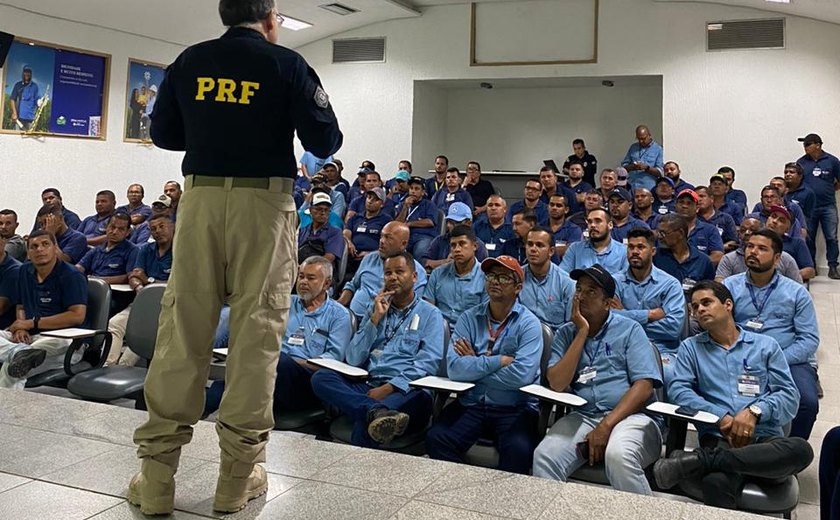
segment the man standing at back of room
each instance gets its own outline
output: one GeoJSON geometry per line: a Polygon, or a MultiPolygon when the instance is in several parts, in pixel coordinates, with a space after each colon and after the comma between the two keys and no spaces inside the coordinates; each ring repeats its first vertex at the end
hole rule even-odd
{"type": "Polygon", "coordinates": [[[840,159],[822,150],[822,140],[819,135],[812,133],[797,140],[803,143],[805,154],[797,160],[797,164],[803,169],[804,184],[815,193],[815,205],[811,213],[807,215],[808,237],[807,244],[814,263],[816,266],[816,242],[818,226],[822,228],[826,246],[826,257],[829,268],[828,276],[832,279],[840,279],[840,272],[838,268],[838,257],[840,253],[837,236],[838,214],[835,196],[835,192],[840,189],[840,159]]]}
{"type": "Polygon", "coordinates": [[[131,481],[127,498],[146,514],[164,514],[173,512],[176,472],[182,446],[191,439],[193,425],[201,417],[215,328],[225,299],[230,303],[230,354],[227,359],[226,386],[216,426],[221,450],[220,469],[213,509],[233,513],[267,491],[266,471],[257,463],[264,462],[269,432],[273,428],[272,399],[280,343],[288,318],[291,288],[297,272],[295,233],[297,222],[292,190],[297,168],[292,146],[295,131],[304,148],[324,158],[339,150],[343,138],[326,94],[316,74],[299,54],[276,45],[282,20],[273,0],[219,0],[219,15],[228,30],[221,38],[191,46],[169,66],[159,90],[151,125],[151,139],[159,148],[186,152],[181,169],[187,179],[179,207],[172,271],[163,300],[154,361],[146,378],[145,399],[149,413],[148,421],[134,432],[143,469],[131,481]],[[248,132],[230,132],[231,128],[248,128],[248,132]]]}
{"type": "Polygon", "coordinates": [[[662,146],[654,141],[647,126],[641,125],[636,128],[635,134],[637,142],[631,145],[621,164],[629,173],[628,182],[633,189],[643,187],[652,192],[657,179],[662,176],[664,170],[662,146]]]}
{"type": "Polygon", "coordinates": [[[563,166],[563,170],[567,175],[570,163],[574,161],[578,161],[582,163],[584,171],[583,181],[588,183],[593,186],[595,185],[595,175],[597,171],[597,159],[587,149],[583,139],[579,138],[572,141],[573,154],[569,155],[563,166]]]}

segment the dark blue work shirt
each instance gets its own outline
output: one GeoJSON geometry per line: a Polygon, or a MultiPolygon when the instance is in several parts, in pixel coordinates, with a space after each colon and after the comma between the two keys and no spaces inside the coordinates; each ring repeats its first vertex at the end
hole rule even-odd
{"type": "Polygon", "coordinates": [[[57,315],[65,312],[74,305],[87,305],[88,290],[86,277],[69,263],[58,261],[48,276],[39,284],[34,264],[28,263],[20,267],[17,291],[18,295],[17,304],[23,306],[25,313],[26,319],[40,318],[57,315]]]}
{"type": "Polygon", "coordinates": [[[351,241],[355,246],[357,251],[364,252],[377,251],[378,249],[381,231],[384,226],[393,220],[393,215],[388,215],[381,211],[372,218],[366,218],[366,213],[364,210],[350,218],[344,229],[350,230],[351,234],[351,241]]]}
{"type": "MultiPolygon", "coordinates": [[[[406,223],[427,219],[429,219],[435,224],[431,227],[414,227],[410,228],[409,247],[413,247],[419,240],[426,237],[433,238],[438,235],[438,209],[429,199],[421,199],[418,203],[413,206],[408,207],[406,214],[406,223]]],[[[401,206],[396,213],[401,212],[401,206]]]]}
{"type": "Polygon", "coordinates": [[[802,269],[815,266],[804,239],[799,236],[790,236],[786,235],[782,237],[783,243],[783,251],[788,253],[792,257],[793,257],[799,269],[802,269]]]}
{"type": "Polygon", "coordinates": [[[85,269],[85,274],[89,276],[107,277],[124,275],[130,272],[135,264],[137,253],[137,248],[127,240],[123,240],[111,249],[106,251],[107,243],[106,243],[88,251],[78,264],[85,269]]]}
{"type": "Polygon", "coordinates": [[[87,239],[83,233],[69,228],[61,235],[56,237],[58,245],[62,252],[69,256],[72,264],[78,263],[88,250],[87,239]]]}
{"type": "Polygon", "coordinates": [[[140,204],[140,205],[132,209],[127,205],[121,206],[115,209],[116,213],[125,213],[131,216],[138,215],[142,215],[145,223],[152,215],[152,210],[150,206],[145,204],[140,204]]]}
{"type": "MultiPolygon", "coordinates": [[[[725,195],[724,200],[729,203],[733,204],[741,209],[741,218],[746,213],[746,209],[748,204],[746,194],[742,190],[734,189],[729,189],[725,195]]],[[[737,218],[735,222],[740,222],[737,218]]]]}
{"type": "Polygon", "coordinates": [[[95,238],[104,235],[108,224],[112,215],[103,216],[102,218],[95,214],[85,218],[82,222],[77,230],[82,233],[88,238],[95,238]]]}
{"type": "Polygon", "coordinates": [[[698,282],[705,280],[713,280],[715,276],[715,268],[708,256],[702,253],[695,247],[689,245],[690,254],[687,260],[683,263],[679,263],[670,250],[663,248],[658,248],[654,258],[654,265],[675,278],[683,284],[688,279],[698,282]]]}
{"type": "Polygon", "coordinates": [[[716,228],[710,224],[697,219],[695,222],[695,227],[690,232],[688,236],[688,241],[690,245],[695,247],[702,253],[707,255],[715,251],[723,253],[724,249],[722,240],[720,234],[716,228]]]}
{"type": "MultiPolygon", "coordinates": [[[[82,222],[79,216],[74,212],[70,210],[65,207],[62,207],[62,214],[66,225],[70,228],[77,231],[80,227],[82,222]]],[[[35,232],[36,230],[40,229],[36,217],[36,221],[34,223],[30,234],[35,232]]]]}
{"type": "MultiPolygon", "coordinates": [[[[366,199],[366,195],[363,193],[352,199],[348,208],[348,210],[352,210],[357,214],[364,214],[366,211],[365,203],[366,199]]],[[[382,212],[393,217],[396,213],[396,203],[390,198],[386,198],[383,204],[382,212]]]]}
{"type": "Polygon", "coordinates": [[[710,219],[705,219],[698,213],[697,217],[698,221],[702,221],[714,226],[717,230],[723,242],[738,241],[737,231],[734,219],[730,215],[716,210],[710,219]]]}
{"type": "Polygon", "coordinates": [[[11,304],[9,310],[0,316],[0,329],[6,329],[14,322],[16,317],[15,308],[17,301],[17,290],[19,271],[22,264],[7,253],[4,259],[0,264],[0,298],[8,299],[11,304]]]}
{"type": "Polygon", "coordinates": [[[840,182],[840,160],[836,157],[823,151],[821,157],[815,161],[807,154],[798,159],[797,162],[803,169],[803,183],[814,192],[816,203],[815,207],[820,208],[828,206],[834,206],[836,203],[834,186],[835,182],[840,182]]]}
{"type": "Polygon", "coordinates": [[[501,255],[504,243],[514,238],[513,230],[511,223],[505,222],[496,229],[491,225],[485,214],[481,214],[477,219],[473,226],[476,237],[480,239],[485,245],[488,255],[494,258],[501,255]]]}
{"type": "Polygon", "coordinates": [[[809,187],[805,186],[804,182],[795,190],[789,190],[784,198],[786,206],[790,206],[792,203],[796,203],[800,208],[805,216],[807,217],[811,215],[816,205],[816,196],[813,191],[809,187]]]}
{"type": "Polygon", "coordinates": [[[165,251],[163,255],[159,255],[157,242],[149,242],[137,248],[137,257],[132,269],[139,268],[143,270],[147,277],[153,278],[157,281],[165,281],[169,278],[172,266],[172,248],[171,246],[165,251]]]}
{"type": "Polygon", "coordinates": [[[585,194],[593,189],[592,185],[585,181],[581,181],[580,183],[573,187],[567,181],[562,185],[566,191],[567,204],[569,208],[569,214],[577,213],[577,212],[585,210],[583,204],[577,201],[576,195],[581,194],[585,194]]]}
{"type": "MultiPolygon", "coordinates": [[[[536,206],[532,208],[540,226],[547,226],[549,218],[548,208],[546,204],[540,200],[538,200],[536,206]]],[[[511,224],[513,215],[526,206],[523,200],[519,200],[511,205],[506,216],[506,222],[511,224]]]]}
{"type": "Polygon", "coordinates": [[[147,219],[139,225],[134,228],[127,240],[136,246],[139,247],[149,242],[151,235],[149,224],[147,219]]]}

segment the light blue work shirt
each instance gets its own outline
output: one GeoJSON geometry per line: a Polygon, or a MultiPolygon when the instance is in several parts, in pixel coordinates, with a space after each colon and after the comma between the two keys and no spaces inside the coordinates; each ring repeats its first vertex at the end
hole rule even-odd
{"type": "Polygon", "coordinates": [[[550,263],[549,271],[545,277],[539,278],[534,275],[527,264],[523,266],[525,277],[523,287],[518,296],[518,302],[535,314],[539,320],[547,325],[554,331],[570,320],[572,303],[576,286],[567,273],[554,263],[550,263]]]}
{"type": "Polygon", "coordinates": [[[486,302],[487,298],[484,273],[481,269],[480,263],[476,260],[471,271],[463,275],[457,275],[455,268],[455,262],[450,262],[438,267],[431,272],[425,290],[423,298],[439,309],[448,323],[450,329],[454,329],[457,320],[466,309],[486,302]]]}
{"type": "Polygon", "coordinates": [[[475,383],[475,387],[460,395],[459,400],[465,406],[484,404],[490,406],[509,407],[536,406],[536,399],[518,390],[523,386],[539,383],[541,354],[543,349],[542,329],[538,317],[516,301],[504,323],[504,330],[498,331],[503,323],[497,323],[490,317],[489,303],[473,307],[465,311],[457,323],[451,338],[447,358],[448,376],[451,380],[475,383]],[[473,348],[475,356],[460,356],[452,345],[459,338],[465,339],[473,348]],[[487,356],[490,337],[489,326],[499,334],[487,356]],[[501,361],[503,355],[514,357],[514,361],[503,368],[501,361]]]}
{"type": "MultiPolygon", "coordinates": [[[[647,165],[658,169],[662,173],[664,170],[663,147],[654,141],[652,141],[648,147],[643,147],[637,142],[633,143],[629,148],[621,164],[624,167],[636,162],[641,162],[647,165]]],[[[638,170],[629,171],[628,182],[634,190],[638,188],[643,187],[653,193],[655,186],[658,177],[652,175],[644,171],[638,170]]]]}
{"type": "Polygon", "coordinates": [[[643,328],[649,340],[663,353],[674,353],[678,348],[686,314],[686,305],[681,282],[655,266],[651,266],[651,271],[643,281],[638,282],[629,269],[614,276],[616,283],[616,294],[625,309],[611,311],[639,323],[643,328]],[[663,308],[665,316],[662,320],[648,321],[648,311],[657,308],[663,308]]]}
{"type": "Polygon", "coordinates": [[[575,269],[584,269],[599,264],[611,273],[617,273],[625,271],[629,266],[627,258],[626,246],[622,243],[611,239],[608,247],[601,252],[597,252],[592,245],[589,239],[571,244],[566,251],[560,266],[564,271],[570,273],[575,269]]]}
{"type": "Polygon", "coordinates": [[[312,312],[307,312],[303,302],[298,295],[292,295],[287,327],[282,342],[282,351],[295,359],[328,358],[343,362],[345,357],[345,350],[350,342],[353,333],[348,310],[335,300],[327,298],[324,303],[312,312]]]}
{"type": "Polygon", "coordinates": [[[820,341],[815,308],[811,297],[806,288],[776,271],[770,283],[763,287],[756,287],[752,282],[748,271],[725,278],[722,283],[732,292],[734,300],[734,317],[736,322],[745,329],[774,338],[779,344],[789,365],[809,362],[816,363],[816,351],[820,341]],[[757,328],[757,323],[761,323],[761,327],[757,328]]]}
{"type": "MultiPolygon", "coordinates": [[[[773,436],[784,437],[782,426],[790,422],[797,413],[800,397],[779,344],[772,337],[753,333],[738,327],[740,332],[738,339],[729,349],[725,348],[713,341],[707,331],[686,339],[681,344],[673,376],[668,386],[667,393],[671,402],[678,405],[712,413],[722,418],[726,415],[734,416],[754,403],[762,410],[761,419],[756,425],[755,437],[759,439],[773,436]],[[738,392],[738,379],[744,374],[758,378],[759,392],[756,396],[742,395],[738,392]]],[[[718,426],[697,425],[700,435],[711,434],[722,437],[718,426]]]]}
{"type": "MultiPolygon", "coordinates": [[[[353,296],[349,306],[351,312],[360,317],[366,314],[376,295],[382,290],[384,283],[384,267],[382,257],[376,252],[372,252],[364,257],[352,279],[346,283],[343,289],[352,292],[353,296]]],[[[414,288],[415,294],[422,295],[427,283],[427,276],[424,268],[415,259],[415,267],[417,278],[414,288]]]]}
{"type": "Polygon", "coordinates": [[[409,383],[417,379],[439,373],[443,355],[444,329],[443,317],[438,309],[415,294],[415,300],[404,309],[397,309],[392,305],[376,327],[370,320],[370,314],[364,316],[346,351],[347,363],[364,368],[369,372],[370,383],[376,386],[389,383],[403,392],[410,391],[409,383]]]}
{"type": "MultiPolygon", "coordinates": [[[[588,403],[575,410],[588,415],[598,415],[611,412],[636,380],[652,379],[654,389],[662,386],[660,363],[641,326],[637,323],[611,311],[604,324],[594,337],[587,337],[571,385],[573,393],[585,399],[588,403]],[[595,369],[595,377],[585,382],[580,381],[580,372],[595,369]]],[[[566,353],[577,333],[577,327],[570,321],[558,330],[554,338],[549,367],[556,365],[566,353]]]]}

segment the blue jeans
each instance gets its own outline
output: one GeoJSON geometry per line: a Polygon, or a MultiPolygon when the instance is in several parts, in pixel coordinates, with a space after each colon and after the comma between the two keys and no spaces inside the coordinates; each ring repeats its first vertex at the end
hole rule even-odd
{"type": "Polygon", "coordinates": [[[790,371],[793,378],[794,382],[800,393],[800,399],[798,411],[791,424],[790,437],[798,437],[807,440],[810,435],[819,410],[819,404],[817,384],[817,374],[815,368],[806,362],[805,363],[790,365],[790,371]]]}
{"type": "Polygon", "coordinates": [[[409,246],[409,251],[415,259],[419,262],[419,259],[425,254],[429,247],[433,239],[433,238],[424,235],[416,240],[413,246],[409,246]]]}
{"type": "Polygon", "coordinates": [[[335,371],[320,368],[311,378],[313,392],[323,402],[336,407],[353,421],[354,426],[351,438],[352,445],[374,448],[381,446],[367,434],[368,412],[373,409],[382,408],[399,411],[408,414],[410,418],[406,433],[421,431],[428,425],[432,410],[432,398],[425,390],[411,390],[405,394],[398,389],[381,401],[368,397],[367,392],[375,387],[363,382],[351,381],[335,371]]]}
{"type": "Polygon", "coordinates": [[[537,411],[527,407],[508,407],[481,405],[464,406],[457,401],[445,407],[437,421],[427,434],[426,446],[429,456],[433,459],[464,463],[464,454],[482,437],[486,435],[494,439],[499,453],[499,469],[515,473],[526,474],[530,472],[536,440],[538,415],[537,411]]]}
{"type": "Polygon", "coordinates": [[[821,450],[819,465],[820,512],[820,520],[840,520],[840,425],[830,430],[824,438],[821,450]]]}
{"type": "Polygon", "coordinates": [[[218,324],[214,336],[213,348],[223,348],[228,346],[230,331],[229,323],[230,319],[230,308],[228,304],[224,304],[221,310],[218,324]]]}
{"type": "Polygon", "coordinates": [[[834,267],[838,266],[838,256],[840,256],[840,249],[838,249],[838,239],[837,235],[838,219],[838,211],[835,205],[815,207],[811,215],[808,216],[807,228],[808,228],[807,246],[816,267],[816,238],[818,226],[821,225],[826,244],[826,256],[829,267],[834,267]]]}

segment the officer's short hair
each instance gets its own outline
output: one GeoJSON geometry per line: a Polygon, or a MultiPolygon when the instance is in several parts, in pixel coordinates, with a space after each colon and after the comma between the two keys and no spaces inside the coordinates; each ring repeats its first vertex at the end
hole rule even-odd
{"type": "Polygon", "coordinates": [[[230,27],[244,24],[255,23],[265,19],[276,7],[274,0],[219,0],[219,13],[222,23],[226,26],[230,27]]]}

